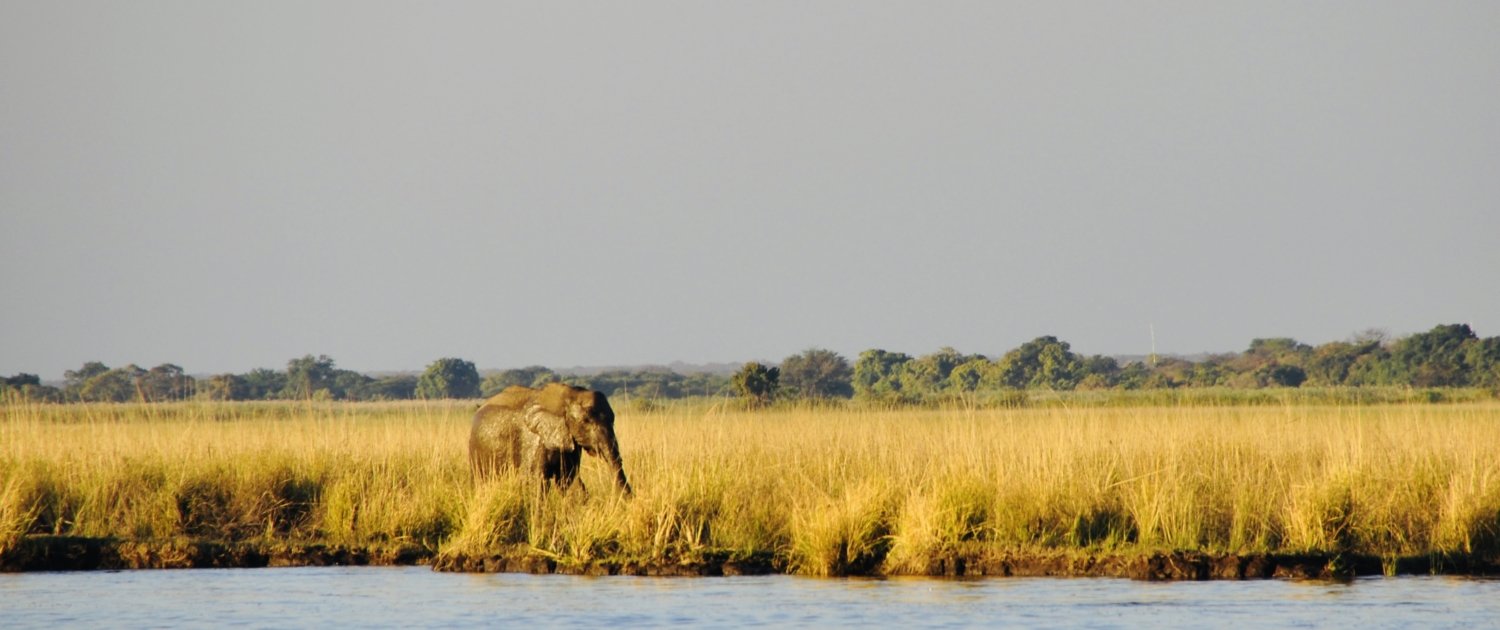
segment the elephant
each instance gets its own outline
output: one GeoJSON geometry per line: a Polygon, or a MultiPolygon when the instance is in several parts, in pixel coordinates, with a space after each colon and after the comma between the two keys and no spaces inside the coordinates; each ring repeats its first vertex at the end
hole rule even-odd
{"type": "Polygon", "coordinates": [[[469,444],[470,463],[476,481],[493,477],[501,470],[514,469],[540,477],[544,484],[555,482],[562,490],[570,487],[576,479],[582,452],[586,451],[604,460],[613,470],[616,486],[627,496],[633,491],[624,472],[614,428],[614,413],[605,395],[599,392],[560,383],[551,383],[540,389],[513,385],[485,401],[474,415],[469,444]]]}

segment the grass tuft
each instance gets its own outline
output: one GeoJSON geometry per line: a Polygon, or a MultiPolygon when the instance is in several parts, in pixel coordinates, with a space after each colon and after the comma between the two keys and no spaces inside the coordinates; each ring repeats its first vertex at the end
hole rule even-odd
{"type": "Polygon", "coordinates": [[[478,555],[520,550],[564,563],[693,562],[713,558],[758,558],[809,575],[926,573],[941,558],[1012,550],[1146,552],[1177,550],[1240,553],[1312,551],[1390,556],[1500,555],[1500,462],[1491,451],[1500,441],[1500,404],[1490,401],[1413,405],[1324,405],[1289,399],[1282,404],[1067,405],[1061,400],[1001,408],[961,405],[930,409],[884,409],[852,404],[786,406],[750,411],[723,404],[622,404],[616,428],[636,494],[628,500],[615,493],[607,466],[587,456],[580,474],[587,490],[545,491],[533,479],[509,478],[475,485],[469,478],[465,452],[471,403],[189,403],[146,405],[13,405],[0,409],[0,553],[26,535],[44,534],[138,540],[297,541],[372,547],[395,545],[478,555]]]}

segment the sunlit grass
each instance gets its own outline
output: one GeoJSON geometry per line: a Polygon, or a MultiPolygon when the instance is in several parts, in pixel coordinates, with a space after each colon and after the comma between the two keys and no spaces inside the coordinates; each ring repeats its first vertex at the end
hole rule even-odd
{"type": "Polygon", "coordinates": [[[816,576],[857,572],[922,573],[934,558],[1010,550],[1078,550],[1123,553],[1176,550],[1234,553],[1305,551],[1405,555],[1435,553],[1500,555],[1500,406],[1493,403],[1379,406],[1198,406],[896,410],[806,407],[754,412],[704,404],[655,406],[639,413],[622,404],[616,426],[635,496],[618,497],[603,463],[586,456],[582,477],[588,492],[540,492],[531,480],[512,477],[476,486],[469,478],[465,452],[472,403],[254,403],[142,405],[5,406],[0,427],[0,550],[23,534],[56,534],[127,539],[304,540],[359,546],[417,545],[445,553],[488,554],[520,549],[562,562],[680,562],[709,557],[773,557],[790,569],[816,576]]]}

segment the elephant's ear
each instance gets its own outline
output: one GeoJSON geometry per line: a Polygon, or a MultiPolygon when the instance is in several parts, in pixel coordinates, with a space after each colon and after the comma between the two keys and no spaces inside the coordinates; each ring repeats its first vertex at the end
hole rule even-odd
{"type": "Polygon", "coordinates": [[[523,423],[526,429],[537,436],[545,447],[566,452],[574,450],[575,444],[567,428],[563,417],[547,411],[539,404],[532,404],[527,407],[523,416],[523,423]]]}

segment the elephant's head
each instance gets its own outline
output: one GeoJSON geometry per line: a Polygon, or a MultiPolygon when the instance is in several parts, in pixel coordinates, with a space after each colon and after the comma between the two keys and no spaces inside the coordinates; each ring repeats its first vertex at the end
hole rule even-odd
{"type": "Polygon", "coordinates": [[[544,387],[537,396],[538,406],[553,418],[539,423],[545,425],[550,421],[561,425],[543,426],[538,432],[550,446],[566,451],[579,448],[606,461],[614,472],[616,485],[627,495],[632,491],[625,474],[614,429],[614,413],[603,393],[559,383],[552,383],[544,387]],[[549,440],[545,433],[553,434],[549,440]]]}

